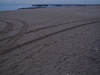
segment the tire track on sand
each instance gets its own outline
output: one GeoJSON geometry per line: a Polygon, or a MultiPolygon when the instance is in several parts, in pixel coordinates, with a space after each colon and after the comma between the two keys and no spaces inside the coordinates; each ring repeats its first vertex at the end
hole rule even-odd
{"type": "Polygon", "coordinates": [[[6,23],[8,25],[1,31],[0,32],[0,36],[4,35],[12,29],[13,25],[11,22],[7,22],[7,21],[0,20],[2,22],[6,23]]]}
{"type": "MultiPolygon", "coordinates": [[[[29,31],[25,33],[25,34],[34,32],[48,28],[50,28],[60,26],[66,24],[76,23],[77,22],[90,20],[100,19],[100,18],[90,18],[92,19],[87,19],[75,21],[71,22],[63,23],[59,24],[46,27],[43,27],[29,31]]],[[[11,36],[0,40],[1,41],[14,37],[16,36],[11,36]]]]}
{"type": "Polygon", "coordinates": [[[31,43],[44,39],[53,35],[61,33],[65,31],[71,30],[77,28],[88,25],[92,25],[91,24],[100,22],[100,21],[93,21],[95,22],[91,22],[83,24],[82,24],[72,27],[61,30],[47,35],[40,37],[30,41],[23,43],[24,44],[14,46],[14,47],[2,50],[2,52],[0,54],[5,54],[15,49],[19,48],[23,46],[25,46],[31,43]]]}
{"type": "MultiPolygon", "coordinates": [[[[20,20],[16,20],[14,21],[18,21],[22,23],[23,25],[20,31],[18,32],[20,33],[18,33],[7,42],[10,42],[14,43],[26,33],[28,24],[25,22],[20,20]]],[[[14,19],[13,18],[13,20],[14,20],[14,19]]]]}
{"type": "MultiPolygon", "coordinates": [[[[54,27],[59,26],[65,24],[65,23],[62,24],[54,25],[46,27],[39,28],[34,30],[29,31],[26,33],[25,34],[33,32],[44,29],[54,27]]],[[[6,38],[0,39],[0,41],[1,41],[11,38],[15,37],[16,36],[11,36],[6,38]]],[[[74,13],[78,11],[77,10],[73,12],[72,11],[72,15],[70,16],[67,17],[69,18],[73,15],[76,14],[74,13]]],[[[47,22],[51,20],[52,20],[51,18],[50,20],[38,23],[36,24],[39,24],[47,22]]],[[[56,19],[57,19],[65,15],[63,13],[63,15],[56,18],[53,19],[56,19]]],[[[16,20],[14,19],[9,19],[12,20],[16,20]]],[[[2,19],[6,19],[8,18],[4,18],[2,19]]],[[[15,21],[19,21],[21,20],[17,20],[15,21]]],[[[67,15],[69,13],[68,11],[67,15]]],[[[70,23],[69,21],[68,24],[70,23]]],[[[23,20],[23,22],[24,22],[24,21],[23,20]]],[[[66,24],[67,24],[67,23],[66,22],[66,24]]]]}
{"type": "Polygon", "coordinates": [[[91,19],[87,19],[75,21],[71,22],[63,23],[55,25],[50,26],[37,29],[26,32],[29,33],[41,30],[48,28],[60,26],[66,24],[76,23],[77,22],[90,20],[100,19],[100,18],[94,18],[96,19],[92,18],[91,19]]]}
{"type": "Polygon", "coordinates": [[[7,44],[2,45],[1,50],[2,52],[2,49],[7,49],[8,48],[9,50],[10,47],[14,47],[17,40],[21,38],[24,34],[25,32],[26,34],[28,24],[25,22],[20,20],[12,19],[6,19],[8,20],[12,20],[17,21],[22,23],[23,25],[20,31],[16,34],[14,35],[16,36],[10,37],[10,39],[5,43],[7,44]]]}

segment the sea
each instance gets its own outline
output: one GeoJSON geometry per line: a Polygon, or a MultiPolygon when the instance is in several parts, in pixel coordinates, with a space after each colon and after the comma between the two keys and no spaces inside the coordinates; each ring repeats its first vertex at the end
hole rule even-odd
{"type": "MultiPolygon", "coordinates": [[[[0,5],[0,11],[7,11],[14,10],[18,10],[20,8],[37,8],[37,6],[33,6],[30,4],[31,5],[27,4],[29,5],[0,5]]],[[[49,7],[58,7],[56,6],[46,6],[49,7]]]]}
{"type": "Polygon", "coordinates": [[[19,8],[23,8],[32,7],[32,5],[0,5],[0,11],[5,11],[14,10],[18,10],[19,8]]]}

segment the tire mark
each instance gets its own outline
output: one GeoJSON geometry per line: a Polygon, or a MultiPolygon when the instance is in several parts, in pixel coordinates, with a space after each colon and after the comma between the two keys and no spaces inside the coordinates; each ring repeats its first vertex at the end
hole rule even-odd
{"type": "Polygon", "coordinates": [[[6,23],[8,25],[1,31],[0,32],[0,36],[4,35],[5,34],[11,30],[13,26],[13,24],[12,23],[0,20],[1,21],[6,23]]]}
{"type": "Polygon", "coordinates": [[[27,29],[27,25],[29,25],[25,22],[20,20],[11,19],[7,19],[10,20],[12,20],[17,21],[22,23],[23,25],[21,29],[14,37],[10,37],[10,38],[6,43],[6,45],[2,46],[1,48],[2,50],[4,46],[6,48],[13,47],[14,47],[17,40],[23,36],[24,34],[25,32],[26,34],[27,29]]]}
{"type": "MultiPolygon", "coordinates": [[[[71,22],[63,23],[56,25],[49,26],[47,27],[43,27],[29,31],[25,33],[25,34],[38,31],[41,30],[48,28],[50,28],[60,26],[66,24],[76,23],[77,22],[90,20],[100,19],[100,18],[94,18],[96,19],[92,18],[91,19],[87,19],[75,21],[71,22]]],[[[0,41],[1,41],[11,38],[15,37],[16,36],[11,36],[6,38],[0,39],[0,41]]]]}
{"type": "Polygon", "coordinates": [[[96,22],[92,22],[79,25],[73,27],[67,28],[63,30],[58,31],[47,35],[40,37],[30,41],[24,43],[20,45],[17,45],[11,48],[2,50],[1,54],[5,54],[17,48],[19,48],[23,46],[25,46],[31,43],[41,40],[56,34],[61,33],[65,31],[71,30],[77,28],[88,25],[95,23],[96,23],[100,22],[100,21],[94,21],[96,22]]]}
{"type": "MultiPolygon", "coordinates": [[[[28,33],[40,30],[48,28],[53,27],[59,26],[64,24],[65,23],[57,25],[46,27],[45,27],[37,29],[27,32],[28,33]]],[[[2,39],[0,39],[0,41],[2,41],[8,39],[15,37],[16,36],[12,36],[2,39]]],[[[73,12],[71,16],[67,17],[69,18],[73,15],[74,15],[77,10],[73,12]]],[[[9,20],[14,20],[19,21],[21,20],[11,19],[9,20]]],[[[22,22],[24,22],[23,20],[22,22]]],[[[63,16],[64,16],[64,15],[63,14],[63,16]]]]}
{"type": "MultiPolygon", "coordinates": [[[[68,23],[63,23],[55,25],[50,26],[37,29],[26,32],[28,33],[35,32],[36,31],[48,28],[54,27],[62,25],[71,23],[71,22],[66,22],[68,23]]],[[[72,17],[70,16],[72,16],[79,10],[75,10],[77,11],[72,12],[72,15],[67,17],[68,19],[72,17]]],[[[58,19],[65,15],[64,13],[62,16],[56,18],[54,19],[58,19]]],[[[72,24],[73,23],[75,22],[72,22],[72,24]]],[[[68,14],[68,13],[67,12],[67,14],[68,14]]],[[[52,20],[52,19],[51,18],[51,20],[52,20]]],[[[50,20],[49,19],[49,21],[50,21],[50,20]]],[[[64,21],[64,20],[63,19],[63,21],[64,21]]],[[[47,20],[47,22],[48,22],[48,21],[47,20]]],[[[40,22],[40,24],[41,24],[41,23],[40,22]]]]}
{"type": "Polygon", "coordinates": [[[22,37],[22,34],[23,36],[25,32],[26,34],[27,29],[27,25],[29,25],[25,22],[20,20],[15,20],[21,22],[23,25],[20,31],[18,32],[20,33],[18,33],[7,42],[12,42],[13,43],[14,42],[15,43],[18,39],[22,37]]]}
{"type": "MultiPolygon", "coordinates": [[[[40,30],[42,30],[48,28],[60,26],[65,24],[69,24],[78,22],[83,21],[92,20],[94,19],[87,19],[83,20],[75,21],[71,22],[63,23],[55,25],[49,26],[50,27],[45,27],[33,30],[26,32],[29,33],[34,32],[40,30]]],[[[99,17],[99,19],[100,19],[100,18],[99,17]]]]}

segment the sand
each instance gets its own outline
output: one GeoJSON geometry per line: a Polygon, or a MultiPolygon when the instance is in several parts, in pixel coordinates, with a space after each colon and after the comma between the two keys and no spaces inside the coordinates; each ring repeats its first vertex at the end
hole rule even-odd
{"type": "Polygon", "coordinates": [[[31,9],[20,10],[8,11],[0,11],[0,75],[100,75],[100,7],[94,6],[87,6],[84,11],[84,7],[59,7],[51,8],[31,9]]]}

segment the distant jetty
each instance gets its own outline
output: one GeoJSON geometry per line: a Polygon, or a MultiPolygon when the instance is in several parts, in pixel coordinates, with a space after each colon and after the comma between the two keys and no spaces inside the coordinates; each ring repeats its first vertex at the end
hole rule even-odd
{"type": "Polygon", "coordinates": [[[100,4],[34,4],[31,6],[43,7],[48,6],[46,7],[51,6],[56,6],[54,7],[59,6],[57,7],[61,6],[59,7],[70,6],[95,6],[100,5],[100,4]]]}
{"type": "Polygon", "coordinates": [[[32,7],[20,8],[18,9],[32,9],[41,8],[54,7],[63,7],[76,6],[100,6],[100,4],[32,4],[32,7]]]}

